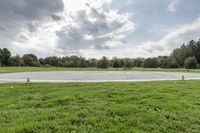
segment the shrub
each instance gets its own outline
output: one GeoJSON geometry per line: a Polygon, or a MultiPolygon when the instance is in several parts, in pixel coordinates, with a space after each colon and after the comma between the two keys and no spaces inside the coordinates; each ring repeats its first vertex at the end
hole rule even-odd
{"type": "Polygon", "coordinates": [[[198,62],[197,61],[196,57],[190,57],[186,59],[184,65],[186,69],[197,69],[198,62]]]}
{"type": "Polygon", "coordinates": [[[44,67],[52,67],[48,64],[45,64],[44,67]]]}

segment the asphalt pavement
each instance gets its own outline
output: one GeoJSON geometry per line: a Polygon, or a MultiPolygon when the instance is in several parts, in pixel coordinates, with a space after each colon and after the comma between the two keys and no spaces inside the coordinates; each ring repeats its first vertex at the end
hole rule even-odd
{"type": "Polygon", "coordinates": [[[30,82],[46,82],[57,83],[78,82],[126,82],[145,81],[150,81],[171,80],[182,80],[183,75],[185,80],[200,79],[200,74],[196,73],[191,73],[171,72],[148,72],[122,71],[105,71],[107,72],[101,71],[52,71],[50,72],[30,72],[16,73],[12,73],[0,74],[0,83],[5,83],[14,82],[18,83],[27,82],[27,79],[30,79],[30,82]]]}

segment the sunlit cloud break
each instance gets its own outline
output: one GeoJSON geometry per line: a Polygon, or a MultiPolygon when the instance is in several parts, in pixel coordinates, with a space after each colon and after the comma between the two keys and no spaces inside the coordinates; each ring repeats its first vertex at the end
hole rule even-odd
{"type": "Polygon", "coordinates": [[[80,55],[86,57],[100,57],[104,55],[110,57],[115,56],[124,57],[128,56],[133,57],[138,57],[155,56],[161,54],[167,54],[174,48],[191,39],[197,39],[200,34],[199,29],[199,16],[200,10],[197,6],[199,2],[192,0],[189,5],[193,7],[193,9],[183,5],[188,5],[188,2],[183,0],[174,0],[169,2],[168,0],[151,2],[143,0],[139,1],[135,0],[134,1],[110,0],[53,0],[23,0],[19,1],[7,0],[0,0],[0,47],[7,47],[15,54],[34,53],[41,57],[51,56],[80,55]],[[161,31],[161,29],[165,29],[168,33],[161,31]],[[184,17],[187,11],[188,16],[184,17]],[[177,11],[182,11],[178,13],[177,11]],[[158,26],[161,28],[156,28],[158,26]]]}

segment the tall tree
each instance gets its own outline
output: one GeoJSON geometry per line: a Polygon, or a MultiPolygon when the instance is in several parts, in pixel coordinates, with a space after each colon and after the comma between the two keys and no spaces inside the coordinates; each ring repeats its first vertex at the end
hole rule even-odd
{"type": "Polygon", "coordinates": [[[186,69],[196,69],[198,64],[196,58],[197,57],[190,57],[185,60],[185,65],[184,65],[186,69]]]}
{"type": "Polygon", "coordinates": [[[28,66],[40,66],[40,63],[36,55],[32,54],[25,54],[25,56],[24,54],[22,58],[23,60],[25,65],[28,66]]]}
{"type": "Polygon", "coordinates": [[[24,62],[22,58],[21,59],[20,55],[15,55],[17,56],[12,56],[11,59],[11,66],[24,66],[24,62]]]}
{"type": "Polygon", "coordinates": [[[196,47],[195,48],[196,52],[195,56],[197,60],[197,61],[200,65],[200,38],[196,43],[196,47]]]}
{"type": "Polygon", "coordinates": [[[155,68],[159,67],[159,64],[157,58],[147,58],[144,62],[144,63],[143,67],[146,68],[155,68]]]}
{"type": "Polygon", "coordinates": [[[1,66],[9,66],[10,65],[11,57],[11,52],[6,48],[2,48],[4,49],[0,49],[0,58],[1,66]]]}
{"type": "Polygon", "coordinates": [[[167,56],[158,56],[157,59],[160,67],[162,68],[166,68],[170,67],[169,64],[169,57],[167,56]]]}
{"type": "Polygon", "coordinates": [[[99,68],[109,68],[109,60],[104,56],[103,55],[102,59],[99,60],[97,66],[99,68]]]}

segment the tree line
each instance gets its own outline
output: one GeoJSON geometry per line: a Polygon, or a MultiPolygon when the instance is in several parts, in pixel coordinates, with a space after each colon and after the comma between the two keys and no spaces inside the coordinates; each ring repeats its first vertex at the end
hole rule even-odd
{"type": "Polygon", "coordinates": [[[104,56],[100,59],[93,58],[87,59],[83,57],[79,56],[73,56],[57,57],[55,56],[43,58],[38,58],[36,55],[32,54],[25,54],[22,56],[18,55],[12,56],[10,50],[6,48],[0,49],[0,66],[31,66],[38,67],[43,66],[47,67],[51,66],[60,67],[75,67],[84,68],[88,67],[107,68],[111,67],[116,68],[123,68],[130,69],[134,67],[155,68],[182,68],[184,67],[188,69],[193,69],[200,68],[200,40],[196,41],[192,40],[187,43],[188,44],[183,44],[180,48],[174,49],[169,56],[160,56],[152,58],[120,58],[114,57],[110,59],[104,56]]]}

